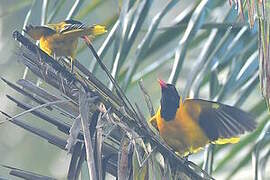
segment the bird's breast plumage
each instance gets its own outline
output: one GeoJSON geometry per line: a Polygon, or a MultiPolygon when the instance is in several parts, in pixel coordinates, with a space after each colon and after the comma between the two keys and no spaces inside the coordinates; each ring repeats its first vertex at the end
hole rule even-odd
{"type": "Polygon", "coordinates": [[[40,40],[40,45],[41,49],[45,51],[46,53],[50,55],[61,56],[75,56],[75,54],[74,54],[78,44],[78,38],[70,38],[62,39],[55,36],[59,36],[60,35],[56,34],[54,36],[42,37],[40,40]]]}
{"type": "Polygon", "coordinates": [[[159,109],[157,114],[156,117],[158,129],[160,133],[160,134],[163,138],[174,150],[182,155],[185,155],[189,153],[195,152],[206,144],[207,144],[209,140],[208,139],[202,130],[199,126],[185,110],[182,103],[180,103],[173,120],[165,121],[162,117],[159,109]]]}

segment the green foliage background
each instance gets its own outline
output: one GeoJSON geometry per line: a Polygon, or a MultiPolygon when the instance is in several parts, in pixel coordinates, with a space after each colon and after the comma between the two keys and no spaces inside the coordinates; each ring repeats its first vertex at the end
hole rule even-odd
{"type": "MultiPolygon", "coordinates": [[[[259,89],[258,68],[257,33],[256,24],[254,28],[250,29],[246,21],[238,17],[237,10],[231,8],[228,2],[223,0],[209,1],[186,0],[174,1],[138,1],[132,0],[123,2],[115,0],[74,1],[54,0],[43,1],[19,0],[0,0],[0,75],[12,81],[22,78],[25,69],[17,60],[16,52],[17,46],[11,38],[12,30],[22,30],[27,15],[30,11],[28,23],[37,25],[43,22],[57,22],[66,18],[71,12],[72,7],[76,8],[71,17],[80,20],[88,25],[95,24],[106,24],[110,30],[119,22],[118,30],[113,33],[108,32],[105,36],[101,36],[94,41],[94,46],[98,50],[106,39],[112,40],[100,53],[104,63],[109,67],[131,100],[141,105],[146,117],[150,117],[136,81],[143,78],[146,89],[150,92],[155,108],[159,106],[160,90],[156,81],[158,77],[175,83],[180,93],[186,97],[196,97],[213,100],[217,100],[227,104],[238,106],[254,115],[258,124],[258,128],[254,133],[244,136],[239,144],[234,145],[218,146],[215,150],[214,175],[217,179],[238,178],[252,179],[252,173],[251,158],[258,136],[263,136],[268,130],[262,130],[269,118],[265,104],[259,89]],[[129,15],[128,10],[134,10],[129,15]]],[[[64,152],[31,134],[11,124],[7,123],[0,126],[0,163],[13,166],[51,176],[64,179],[67,173],[70,157],[64,152]]],[[[99,80],[110,86],[109,82],[101,70],[96,64],[91,54],[81,43],[77,57],[81,63],[95,73],[99,80]]],[[[0,82],[1,109],[15,115],[19,110],[5,98],[5,94],[18,95],[0,82]]],[[[51,132],[57,133],[50,125],[37,121],[30,116],[25,116],[23,119],[51,132]]],[[[269,158],[269,142],[261,146],[255,157],[269,158]]],[[[190,157],[199,164],[203,162],[203,152],[190,157]]],[[[0,176],[7,177],[8,171],[0,167],[0,176]]],[[[36,78],[29,72],[26,78],[36,82],[36,78]]],[[[43,87],[53,91],[51,87],[43,87]]]]}

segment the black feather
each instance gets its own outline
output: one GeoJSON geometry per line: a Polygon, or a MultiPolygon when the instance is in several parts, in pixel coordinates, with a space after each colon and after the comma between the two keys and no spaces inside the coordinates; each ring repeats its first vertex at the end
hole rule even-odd
{"type": "Polygon", "coordinates": [[[84,29],[86,28],[85,24],[82,23],[78,21],[70,19],[70,20],[63,21],[66,23],[66,24],[64,28],[60,30],[60,33],[63,33],[71,30],[78,29],[84,29]]]}
{"type": "Polygon", "coordinates": [[[227,130],[226,132],[224,128],[221,129],[221,132],[218,131],[217,127],[223,126],[223,125],[220,121],[216,121],[217,117],[217,114],[208,112],[203,112],[205,113],[201,113],[198,120],[199,125],[203,130],[208,138],[212,141],[219,139],[220,133],[227,135],[227,130]]]}
{"type": "Polygon", "coordinates": [[[81,22],[76,20],[71,19],[63,21],[67,24],[84,24],[81,22]]]}
{"type": "Polygon", "coordinates": [[[173,120],[176,114],[176,112],[179,106],[180,97],[176,89],[173,85],[169,84],[167,84],[167,87],[163,87],[162,89],[161,106],[161,116],[164,120],[168,121],[173,120]]]}
{"type": "MultiPolygon", "coordinates": [[[[220,108],[203,108],[199,116],[198,121],[199,124],[207,136],[211,141],[217,140],[219,138],[229,138],[237,136],[247,131],[251,131],[255,129],[256,127],[256,123],[254,122],[254,118],[249,114],[235,107],[233,107],[226,105],[218,103],[219,107],[220,108]]],[[[206,102],[213,103],[217,103],[215,102],[208,101],[206,102]]],[[[199,100],[202,101],[204,100],[199,100]]]]}

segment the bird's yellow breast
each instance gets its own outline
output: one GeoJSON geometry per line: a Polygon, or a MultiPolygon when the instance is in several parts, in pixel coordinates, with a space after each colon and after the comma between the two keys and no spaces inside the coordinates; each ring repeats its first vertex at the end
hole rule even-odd
{"type": "MultiPolygon", "coordinates": [[[[156,115],[157,124],[160,134],[165,141],[177,152],[182,155],[186,155],[189,153],[193,153],[197,151],[206,145],[209,141],[205,134],[197,123],[187,112],[184,107],[182,103],[180,103],[180,105],[173,120],[166,121],[162,118],[160,112],[160,108],[158,111],[156,115]]],[[[199,110],[198,108],[198,112],[199,114],[199,110]]]]}
{"type": "Polygon", "coordinates": [[[39,41],[40,45],[40,48],[44,51],[49,55],[52,55],[53,53],[52,48],[51,44],[52,46],[51,41],[53,41],[49,39],[42,36],[40,39],[40,43],[39,41]]]}
{"type": "Polygon", "coordinates": [[[40,40],[40,48],[46,52],[48,54],[52,56],[52,55],[59,56],[69,56],[74,57],[75,55],[75,51],[77,48],[78,42],[78,38],[61,38],[61,35],[57,34],[55,34],[51,36],[42,36],[40,40]]]}

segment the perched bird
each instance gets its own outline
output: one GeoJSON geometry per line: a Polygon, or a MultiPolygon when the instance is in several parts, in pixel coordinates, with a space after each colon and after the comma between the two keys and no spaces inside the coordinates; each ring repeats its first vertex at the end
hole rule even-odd
{"type": "Polygon", "coordinates": [[[75,53],[77,48],[78,42],[78,38],[88,36],[94,37],[103,34],[108,31],[106,30],[105,26],[99,25],[94,25],[90,27],[87,27],[82,23],[78,21],[70,19],[71,20],[66,20],[62,22],[54,24],[50,24],[43,26],[34,26],[30,25],[26,26],[25,31],[29,36],[35,40],[39,40],[40,48],[48,54],[48,55],[56,57],[59,56],[66,56],[70,57],[71,61],[71,70],[73,73],[73,62],[75,58],[75,53]]]}
{"type": "Polygon", "coordinates": [[[247,131],[251,131],[255,129],[256,125],[251,115],[237,108],[219,103],[200,99],[185,99],[183,102],[174,85],[168,84],[161,80],[159,80],[162,92],[161,103],[159,108],[155,115],[150,120],[151,124],[157,128],[161,136],[174,151],[183,156],[194,153],[203,148],[206,144],[211,143],[217,144],[236,143],[239,141],[239,135],[247,131]]]}

